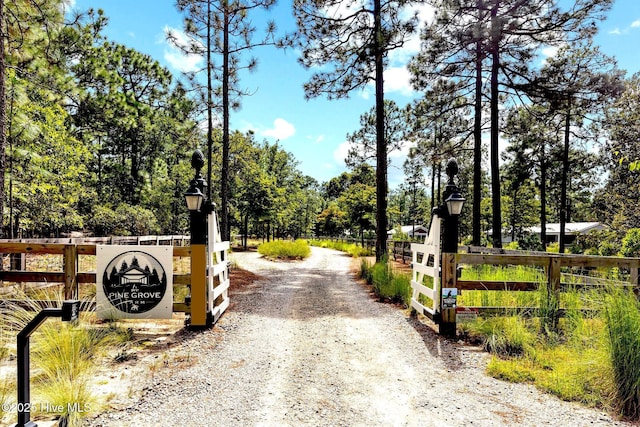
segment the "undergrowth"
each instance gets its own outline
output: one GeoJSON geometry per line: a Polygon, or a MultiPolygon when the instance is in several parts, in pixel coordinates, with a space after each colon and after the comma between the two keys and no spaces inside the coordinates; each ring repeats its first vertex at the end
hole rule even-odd
{"type": "MultiPolygon", "coordinates": [[[[95,316],[91,313],[81,313],[80,321],[72,323],[53,318],[46,321],[32,334],[30,342],[32,402],[46,402],[47,405],[34,405],[31,413],[36,416],[43,414],[49,416],[58,415],[67,422],[68,426],[81,425],[81,419],[97,408],[98,399],[92,392],[90,382],[107,350],[123,344],[131,339],[131,332],[113,323],[103,326],[94,323],[95,316]]],[[[2,329],[2,347],[11,349],[3,357],[11,357],[10,353],[15,354],[16,334],[26,326],[40,309],[36,302],[23,297],[25,307],[14,305],[0,317],[2,329]]],[[[5,404],[0,415],[0,421],[5,421],[16,415],[14,411],[6,413],[5,408],[14,408],[16,383],[8,378],[0,378],[0,401],[5,404]]],[[[62,296],[53,299],[61,304],[62,296]]]]}
{"type": "Polygon", "coordinates": [[[309,244],[313,246],[332,249],[347,253],[348,254],[353,257],[361,257],[370,256],[374,255],[373,251],[369,248],[365,248],[354,243],[348,243],[339,241],[325,240],[313,239],[309,240],[309,244]]]}
{"type": "Polygon", "coordinates": [[[263,243],[258,246],[258,251],[261,255],[272,258],[281,259],[305,259],[310,255],[311,251],[308,244],[305,240],[300,239],[293,241],[276,240],[263,243]]]}
{"type": "MultiPolygon", "coordinates": [[[[640,420],[640,303],[635,292],[619,287],[613,287],[587,290],[567,289],[557,298],[545,292],[547,286],[541,286],[538,291],[526,293],[537,299],[538,317],[530,318],[531,312],[523,312],[519,315],[488,318],[480,318],[476,321],[459,324],[460,333],[473,341],[481,343],[493,356],[488,366],[488,374],[509,381],[531,383],[565,400],[578,402],[611,411],[625,419],[640,420]],[[563,318],[557,317],[557,310],[560,306],[565,310],[563,318]]],[[[511,294],[499,292],[491,298],[492,305],[501,306],[500,295],[508,302],[513,302],[511,294]]],[[[481,300],[480,295],[465,291],[462,301],[481,300]]]]}
{"type": "Polygon", "coordinates": [[[374,291],[381,300],[388,300],[395,303],[400,303],[406,306],[410,305],[411,294],[410,277],[406,275],[395,272],[389,263],[385,260],[372,265],[365,259],[361,259],[360,277],[366,280],[368,284],[372,285],[374,291]]]}

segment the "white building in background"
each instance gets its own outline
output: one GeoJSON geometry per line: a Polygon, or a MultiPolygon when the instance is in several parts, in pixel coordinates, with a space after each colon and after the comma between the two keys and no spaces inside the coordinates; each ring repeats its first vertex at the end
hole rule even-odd
{"type": "MultiPolygon", "coordinates": [[[[578,235],[585,235],[593,231],[599,231],[608,227],[599,222],[576,222],[574,223],[565,223],[565,244],[570,244],[575,240],[578,235]]],[[[559,242],[560,230],[560,223],[546,223],[546,244],[559,242]]],[[[534,226],[532,227],[526,228],[522,231],[536,235],[541,240],[541,226],[534,226]]],[[[511,233],[503,229],[502,240],[503,243],[511,243],[511,233]]],[[[490,240],[493,234],[492,230],[488,230],[487,235],[490,240]]]]}
{"type": "MultiPolygon", "coordinates": [[[[422,225],[406,225],[401,227],[401,232],[407,234],[411,238],[425,238],[428,234],[428,228],[422,225]]],[[[396,229],[392,229],[387,231],[387,238],[390,240],[397,231],[396,229]]]]}

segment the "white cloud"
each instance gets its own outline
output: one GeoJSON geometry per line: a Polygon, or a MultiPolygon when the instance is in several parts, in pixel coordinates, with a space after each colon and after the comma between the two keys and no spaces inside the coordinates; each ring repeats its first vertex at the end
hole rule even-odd
{"type": "Polygon", "coordinates": [[[273,128],[265,130],[261,132],[262,135],[268,137],[272,137],[279,140],[284,140],[293,136],[296,132],[295,128],[292,124],[281,118],[274,119],[273,128]]]}
{"type": "MultiPolygon", "coordinates": [[[[164,53],[164,58],[169,64],[173,68],[183,72],[197,71],[201,66],[204,60],[203,56],[199,54],[186,54],[176,46],[169,42],[163,37],[161,43],[166,43],[166,47],[164,53]]],[[[184,48],[193,44],[198,45],[197,41],[190,37],[181,30],[180,30],[167,26],[164,29],[164,34],[170,34],[175,40],[175,44],[184,48]]]]}
{"type": "Polygon", "coordinates": [[[406,66],[401,67],[391,67],[384,71],[385,92],[398,92],[406,96],[413,96],[414,91],[410,83],[411,76],[406,66]]]}
{"type": "Polygon", "coordinates": [[[631,24],[631,28],[640,28],[640,19],[635,21],[631,24]]]}
{"type": "Polygon", "coordinates": [[[549,46],[543,49],[542,50],[542,55],[546,58],[557,56],[556,55],[559,49],[559,47],[555,46],[549,46]]]}
{"type": "Polygon", "coordinates": [[[341,165],[344,165],[349,151],[350,146],[350,142],[348,141],[344,141],[335,149],[333,153],[333,157],[336,162],[341,165]]]}
{"type": "Polygon", "coordinates": [[[423,5],[410,6],[403,9],[400,15],[403,20],[411,19],[415,15],[417,15],[419,21],[415,33],[407,40],[405,42],[403,47],[392,51],[389,54],[389,58],[393,64],[406,64],[416,53],[420,51],[421,44],[420,33],[420,29],[424,28],[426,24],[431,24],[435,16],[435,9],[429,5],[421,4],[423,5]]]}

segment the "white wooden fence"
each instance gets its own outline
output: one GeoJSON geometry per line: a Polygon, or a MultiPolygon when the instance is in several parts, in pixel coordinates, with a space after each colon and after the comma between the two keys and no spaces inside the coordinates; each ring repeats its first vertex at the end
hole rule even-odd
{"type": "Polygon", "coordinates": [[[229,306],[229,300],[228,291],[230,283],[229,278],[229,265],[228,252],[230,248],[230,241],[222,241],[218,223],[217,215],[214,210],[209,216],[208,223],[207,267],[207,275],[208,311],[212,317],[214,325],[220,317],[229,306]],[[216,302],[220,296],[223,300],[216,302]]]}
{"type": "Polygon", "coordinates": [[[440,240],[441,218],[434,214],[430,230],[423,244],[411,243],[412,257],[412,277],[411,284],[412,290],[411,307],[420,313],[425,315],[433,319],[440,310],[441,287],[440,274],[440,240]],[[424,295],[432,301],[432,306],[427,306],[420,302],[420,295],[424,295]],[[427,286],[431,282],[431,287],[427,286]]]}

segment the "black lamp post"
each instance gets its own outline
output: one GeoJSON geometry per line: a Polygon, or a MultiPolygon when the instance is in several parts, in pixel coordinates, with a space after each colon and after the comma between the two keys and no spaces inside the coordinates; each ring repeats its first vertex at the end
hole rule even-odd
{"type": "MultiPolygon", "coordinates": [[[[446,169],[446,173],[448,177],[448,181],[443,194],[444,204],[438,208],[438,214],[443,220],[443,234],[442,251],[443,255],[457,253],[458,247],[458,239],[459,217],[465,201],[454,181],[455,174],[457,175],[459,168],[456,160],[453,158],[447,162],[446,169]]],[[[451,297],[454,293],[457,294],[456,286],[457,272],[447,270],[448,277],[445,284],[445,270],[452,265],[450,260],[445,261],[443,256],[442,290],[443,294],[440,303],[439,331],[441,335],[455,337],[456,333],[456,296],[451,297]],[[443,296],[446,290],[447,296],[443,296]]]]}
{"type": "Polygon", "coordinates": [[[210,202],[206,197],[208,185],[202,176],[200,172],[205,162],[203,153],[199,150],[195,150],[191,159],[191,164],[195,171],[195,175],[184,195],[187,207],[190,213],[190,224],[191,244],[206,244],[207,227],[206,221],[207,215],[210,211],[210,202]]]}
{"type": "Polygon", "coordinates": [[[465,200],[454,181],[454,177],[458,174],[459,169],[458,164],[455,158],[451,158],[447,163],[446,168],[446,173],[448,177],[448,181],[444,191],[443,197],[445,201],[445,205],[440,208],[440,213],[444,221],[443,239],[442,252],[447,253],[457,253],[458,241],[459,216],[462,210],[465,200]]]}
{"type": "Polygon", "coordinates": [[[208,310],[207,271],[207,254],[206,250],[208,226],[207,222],[209,214],[213,212],[213,204],[207,198],[207,184],[200,172],[205,162],[203,153],[199,150],[195,150],[191,159],[191,164],[195,171],[194,178],[184,195],[186,203],[190,213],[191,267],[190,296],[184,300],[190,305],[189,326],[193,328],[207,327],[211,325],[211,314],[208,310]]]}

